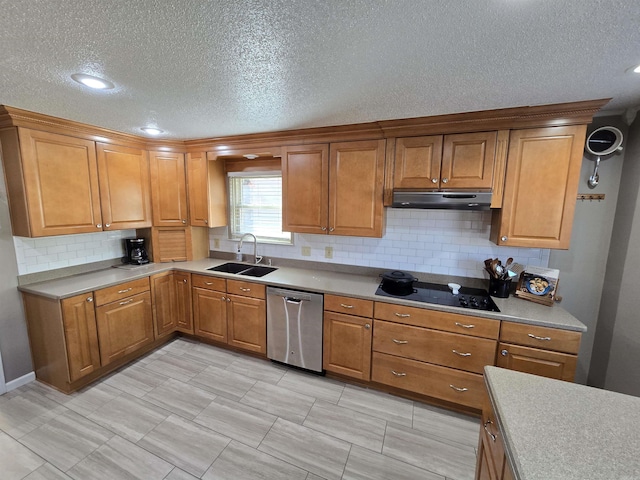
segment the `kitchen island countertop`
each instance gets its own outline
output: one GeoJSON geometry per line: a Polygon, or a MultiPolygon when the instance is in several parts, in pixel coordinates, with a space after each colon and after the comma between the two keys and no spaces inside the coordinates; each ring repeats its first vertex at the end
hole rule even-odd
{"type": "Polygon", "coordinates": [[[276,266],[277,270],[263,277],[252,277],[209,271],[208,268],[220,265],[229,261],[215,258],[208,258],[199,260],[176,263],[156,263],[131,269],[110,268],[22,286],[18,287],[20,291],[56,299],[66,298],[174,269],[194,273],[259,283],[275,286],[346,296],[434,310],[529,324],[582,332],[586,331],[586,326],[561,307],[556,305],[549,307],[513,297],[505,299],[492,297],[501,312],[481,311],[440,305],[428,304],[396,298],[375,296],[375,292],[380,282],[379,277],[335,272],[323,270],[276,266]]]}
{"type": "Polygon", "coordinates": [[[630,480],[640,478],[640,398],[572,383],[495,367],[486,366],[484,377],[505,446],[506,455],[516,479],[523,480],[630,480]]]}

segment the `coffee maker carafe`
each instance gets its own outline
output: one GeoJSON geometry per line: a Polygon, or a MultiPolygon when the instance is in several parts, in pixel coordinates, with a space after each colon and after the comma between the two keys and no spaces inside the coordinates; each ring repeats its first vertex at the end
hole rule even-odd
{"type": "Polygon", "coordinates": [[[149,261],[145,246],[145,238],[125,238],[126,254],[125,258],[127,263],[135,265],[140,265],[149,263],[149,261]]]}

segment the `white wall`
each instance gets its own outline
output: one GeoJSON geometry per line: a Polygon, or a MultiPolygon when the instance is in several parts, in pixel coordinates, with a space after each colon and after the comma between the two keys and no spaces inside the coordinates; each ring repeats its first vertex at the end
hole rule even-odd
{"type": "MultiPolygon", "coordinates": [[[[327,235],[295,234],[294,246],[259,244],[258,255],[371,267],[395,269],[474,278],[488,278],[484,272],[484,259],[497,256],[504,261],[511,256],[519,263],[540,266],[548,266],[549,249],[499,247],[489,241],[491,213],[487,211],[411,210],[386,208],[387,228],[383,238],[344,237],[327,235]],[[325,246],[333,246],[333,259],[325,258],[325,246]],[[311,256],[302,256],[301,249],[304,245],[311,248],[311,256]]],[[[227,227],[210,229],[210,249],[235,253],[237,242],[228,240],[227,227]],[[220,242],[220,248],[214,248],[216,239],[220,242]]],[[[252,253],[253,245],[249,242],[243,247],[244,253],[252,253]]]]}

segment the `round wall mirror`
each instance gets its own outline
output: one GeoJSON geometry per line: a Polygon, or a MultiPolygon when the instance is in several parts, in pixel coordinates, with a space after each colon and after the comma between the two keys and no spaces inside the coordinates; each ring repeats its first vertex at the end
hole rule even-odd
{"type": "Polygon", "coordinates": [[[594,130],[587,138],[585,149],[590,153],[597,156],[603,156],[608,155],[620,149],[623,141],[623,134],[618,128],[610,126],[605,126],[594,130]]]}

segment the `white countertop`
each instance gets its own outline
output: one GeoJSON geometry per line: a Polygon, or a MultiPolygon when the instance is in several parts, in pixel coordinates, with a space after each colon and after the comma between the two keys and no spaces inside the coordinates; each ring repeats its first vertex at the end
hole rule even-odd
{"type": "Polygon", "coordinates": [[[131,269],[111,268],[18,287],[20,291],[44,296],[55,299],[61,299],[85,293],[173,269],[231,279],[238,279],[282,287],[347,296],[468,315],[516,322],[582,332],[586,331],[586,326],[558,305],[549,307],[513,297],[505,299],[492,297],[501,312],[492,312],[429,304],[374,295],[381,279],[376,277],[301,268],[283,267],[263,277],[258,278],[217,272],[212,272],[206,269],[228,262],[228,260],[207,258],[201,260],[186,262],[152,264],[131,269]]]}
{"type": "Polygon", "coordinates": [[[487,366],[485,370],[485,379],[500,429],[503,435],[507,457],[517,480],[629,480],[640,479],[640,398],[553,379],[487,366]]]}

